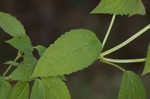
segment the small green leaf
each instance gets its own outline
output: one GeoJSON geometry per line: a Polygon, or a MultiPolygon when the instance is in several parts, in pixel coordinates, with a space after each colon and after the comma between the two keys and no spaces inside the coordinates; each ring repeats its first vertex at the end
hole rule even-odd
{"type": "Polygon", "coordinates": [[[144,4],[143,6],[142,0],[138,0],[140,1],[137,3],[136,7],[130,14],[130,16],[132,16],[136,14],[146,15],[144,14],[146,14],[144,4]]]}
{"type": "Polygon", "coordinates": [[[25,35],[25,31],[23,25],[14,17],[8,14],[1,12],[0,13],[0,26],[5,32],[14,37],[19,36],[25,35]]]}
{"type": "Polygon", "coordinates": [[[55,76],[67,74],[81,70],[87,67],[92,64],[95,60],[97,60],[100,54],[101,50],[101,44],[94,33],[88,30],[83,29],[79,29],[77,30],[73,30],[69,32],[66,33],[62,36],[53,44],[46,50],[38,62],[33,74],[33,77],[38,77],[38,76],[42,77],[55,76]]]}
{"type": "Polygon", "coordinates": [[[12,80],[18,80],[25,81],[29,81],[31,78],[33,71],[35,67],[36,62],[37,61],[33,60],[32,63],[23,62],[19,64],[17,68],[12,72],[10,76],[12,80]]]}
{"type": "Polygon", "coordinates": [[[25,52],[30,51],[30,53],[33,49],[32,50],[32,45],[28,36],[27,35],[23,35],[21,36],[15,37],[10,40],[9,40],[5,42],[11,45],[15,48],[19,50],[20,51],[24,52],[27,51],[25,52]]]}
{"type": "Polygon", "coordinates": [[[98,6],[90,13],[95,14],[109,14],[124,15],[129,15],[129,16],[137,14],[144,15],[145,15],[145,8],[141,0],[102,0],[98,6]]]}
{"type": "Polygon", "coordinates": [[[64,82],[58,77],[52,77],[50,78],[42,78],[42,80],[36,80],[33,87],[31,95],[31,99],[63,99],[61,98],[66,99],[71,99],[70,96],[69,92],[64,82]]]}
{"type": "Polygon", "coordinates": [[[12,80],[19,80],[24,81],[28,81],[32,78],[31,77],[34,67],[34,65],[30,64],[32,65],[28,64],[21,63],[17,68],[18,69],[14,69],[16,70],[12,72],[10,76],[12,80]]]}
{"type": "Polygon", "coordinates": [[[150,73],[150,46],[149,44],[147,55],[146,62],[143,73],[142,75],[146,75],[146,74],[150,73]]]}
{"type": "Polygon", "coordinates": [[[10,93],[11,85],[8,83],[10,82],[7,82],[4,78],[0,77],[0,98],[3,99],[8,99],[9,91],[10,93]]]}
{"type": "Polygon", "coordinates": [[[19,66],[17,65],[20,64],[14,61],[7,61],[3,64],[15,66],[19,66]]]}
{"type": "Polygon", "coordinates": [[[8,95],[9,98],[7,99],[28,99],[29,95],[29,84],[26,82],[18,82],[11,90],[9,97],[8,95]]]}
{"type": "Polygon", "coordinates": [[[1,12],[0,13],[0,26],[5,32],[14,37],[15,38],[10,39],[12,40],[5,41],[17,49],[24,52],[24,51],[29,50],[33,51],[32,50],[32,45],[28,36],[26,35],[25,30],[22,24],[14,17],[8,14],[1,12]]]}
{"type": "Polygon", "coordinates": [[[123,78],[120,89],[119,95],[119,99],[147,99],[146,96],[146,91],[143,85],[141,80],[138,76],[138,74],[137,76],[134,72],[128,71],[126,72],[124,72],[123,77],[123,78]]]}
{"type": "Polygon", "coordinates": [[[24,55],[24,63],[27,64],[31,64],[35,65],[37,63],[37,59],[33,56],[32,52],[25,52],[24,55]]]}
{"type": "Polygon", "coordinates": [[[37,45],[39,46],[33,47],[38,50],[39,55],[42,56],[42,55],[46,49],[47,48],[41,45],[37,45]]]}

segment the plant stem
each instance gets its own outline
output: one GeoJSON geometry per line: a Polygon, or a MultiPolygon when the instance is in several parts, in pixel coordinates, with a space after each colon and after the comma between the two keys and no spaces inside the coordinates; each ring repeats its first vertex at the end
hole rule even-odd
{"type": "Polygon", "coordinates": [[[135,34],[128,39],[122,43],[116,46],[111,49],[106,51],[101,54],[102,57],[109,54],[114,52],[125,46],[134,40],[138,37],[140,36],[148,30],[150,29],[150,24],[148,25],[135,34]]]}
{"type": "MultiPolygon", "coordinates": [[[[6,76],[7,72],[8,73],[12,66],[12,64],[10,64],[6,70],[6,71],[1,75],[6,76]]],[[[15,63],[21,56],[22,58],[22,55],[19,51],[18,54],[16,58],[14,59],[15,63]]]]}
{"type": "Polygon", "coordinates": [[[105,36],[102,44],[102,47],[103,49],[105,45],[109,36],[113,25],[116,17],[116,15],[114,14],[111,20],[109,27],[105,36]]]}
{"type": "Polygon", "coordinates": [[[103,58],[103,60],[114,63],[134,63],[145,62],[147,60],[145,58],[137,59],[115,59],[107,58],[103,58]]]}
{"type": "Polygon", "coordinates": [[[125,69],[118,65],[104,60],[102,62],[113,66],[118,69],[124,72],[127,71],[125,69]]]}

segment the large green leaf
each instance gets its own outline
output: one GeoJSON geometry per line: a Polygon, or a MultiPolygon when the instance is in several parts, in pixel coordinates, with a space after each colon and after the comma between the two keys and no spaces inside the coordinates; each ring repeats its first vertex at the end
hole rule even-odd
{"type": "Polygon", "coordinates": [[[150,73],[150,46],[149,44],[147,55],[146,62],[143,73],[142,75],[146,75],[146,74],[150,73]]]}
{"type": "Polygon", "coordinates": [[[77,30],[73,30],[69,32],[66,33],[62,36],[44,52],[42,56],[38,62],[32,77],[36,77],[40,76],[41,77],[54,76],[68,74],[81,70],[84,68],[88,67],[90,65],[96,60],[97,60],[101,50],[101,44],[94,33],[88,30],[83,29],[79,29],[77,30]]]}
{"type": "Polygon", "coordinates": [[[124,71],[123,78],[120,89],[119,95],[119,99],[147,99],[146,96],[146,91],[139,77],[138,78],[138,74],[137,76],[134,72],[128,71],[126,72],[125,73],[124,71]]]}
{"type": "Polygon", "coordinates": [[[18,82],[12,89],[11,91],[8,99],[28,99],[29,97],[29,84],[26,82],[18,82]]]}
{"type": "Polygon", "coordinates": [[[0,27],[7,33],[14,37],[19,36],[25,35],[25,31],[23,25],[14,17],[8,14],[1,12],[0,13],[0,27]]]}
{"type": "Polygon", "coordinates": [[[32,99],[71,99],[70,96],[69,92],[64,82],[58,77],[53,77],[49,78],[42,78],[42,80],[36,80],[32,89],[31,98],[32,99]]]}
{"type": "Polygon", "coordinates": [[[109,14],[124,15],[129,15],[129,16],[137,14],[144,15],[145,13],[145,9],[143,4],[141,0],[101,0],[101,1],[97,7],[90,13],[95,14],[109,14]]]}
{"type": "Polygon", "coordinates": [[[10,93],[11,85],[8,83],[10,82],[7,82],[4,78],[0,77],[0,99],[8,99],[9,91],[10,93]]]}

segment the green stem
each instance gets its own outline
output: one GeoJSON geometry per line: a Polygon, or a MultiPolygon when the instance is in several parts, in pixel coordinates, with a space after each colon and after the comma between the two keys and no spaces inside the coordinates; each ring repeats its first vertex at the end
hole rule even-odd
{"type": "Polygon", "coordinates": [[[134,63],[145,62],[147,60],[145,58],[137,59],[115,59],[107,58],[103,58],[103,60],[114,63],[134,63]]]}
{"type": "Polygon", "coordinates": [[[132,36],[128,39],[122,43],[116,46],[111,49],[106,51],[101,54],[102,57],[109,54],[114,52],[125,46],[134,40],[138,37],[140,36],[148,30],[150,29],[150,24],[148,25],[142,29],[134,35],[132,36]]]}
{"type": "Polygon", "coordinates": [[[103,41],[102,46],[103,49],[105,45],[109,36],[113,25],[116,17],[116,15],[114,14],[111,20],[111,22],[108,29],[103,41]]]}
{"type": "Polygon", "coordinates": [[[11,69],[12,65],[9,65],[5,72],[4,71],[3,76],[7,76],[6,75],[10,69],[11,69]]]}
{"type": "MultiPolygon", "coordinates": [[[[9,71],[11,69],[12,65],[10,64],[6,70],[2,75],[5,76],[6,76],[6,75],[9,71]]],[[[22,55],[19,51],[17,57],[13,60],[16,62],[21,56],[22,58],[22,55]]]]}
{"type": "Polygon", "coordinates": [[[118,69],[124,72],[127,71],[125,69],[118,65],[104,60],[102,62],[113,66],[118,69]]]}

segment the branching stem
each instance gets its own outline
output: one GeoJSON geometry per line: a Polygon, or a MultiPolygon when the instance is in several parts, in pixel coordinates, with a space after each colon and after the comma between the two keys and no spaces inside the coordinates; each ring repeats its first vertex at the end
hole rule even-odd
{"type": "Polygon", "coordinates": [[[135,34],[128,39],[122,43],[106,51],[101,54],[102,57],[109,54],[114,52],[125,46],[134,40],[138,37],[140,36],[148,30],[150,29],[150,24],[148,25],[135,34]]]}
{"type": "Polygon", "coordinates": [[[118,65],[104,60],[102,62],[113,66],[118,69],[124,72],[127,71],[125,69],[118,65]]]}
{"type": "MultiPolygon", "coordinates": [[[[3,74],[3,76],[6,76],[7,72],[8,73],[12,66],[12,65],[11,63],[3,74]]],[[[18,54],[16,58],[14,60],[15,62],[20,58],[22,57],[22,53],[18,52],[18,54]]]]}

